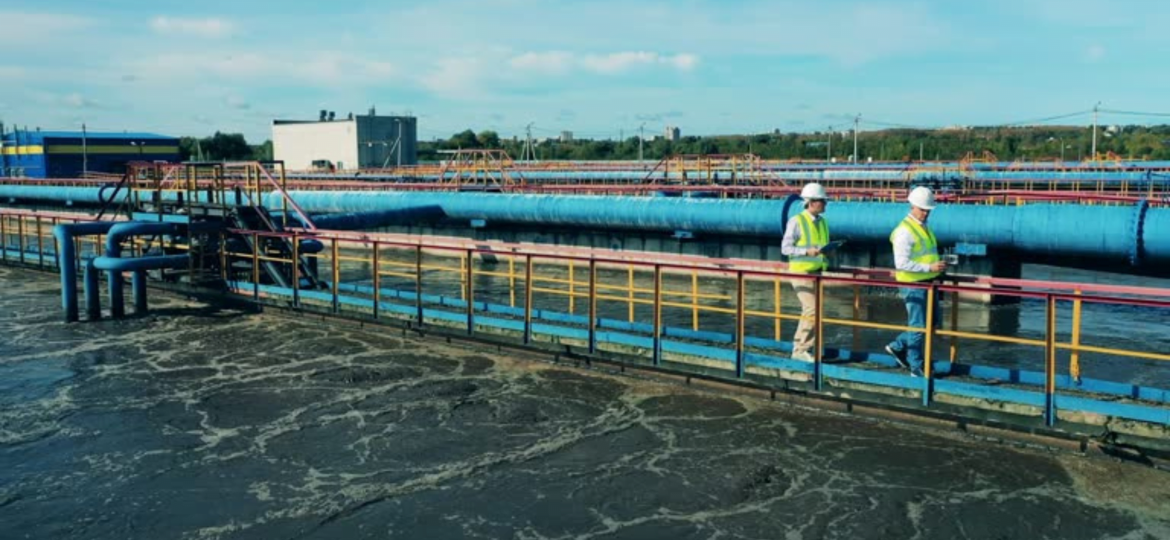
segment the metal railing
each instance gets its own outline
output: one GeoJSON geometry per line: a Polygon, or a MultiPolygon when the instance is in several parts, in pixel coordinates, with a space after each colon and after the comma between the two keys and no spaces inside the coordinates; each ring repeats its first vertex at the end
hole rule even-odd
{"type": "MultiPolygon", "coordinates": [[[[462,245],[441,245],[389,235],[370,235],[363,239],[290,233],[293,245],[308,237],[325,242],[330,248],[313,256],[330,275],[328,292],[291,290],[292,306],[381,317],[403,300],[410,300],[412,324],[457,326],[470,335],[483,331],[485,317],[523,321],[517,331],[525,342],[532,342],[534,320],[554,322],[583,330],[589,352],[595,352],[599,330],[621,328],[651,339],[643,354],[655,366],[663,364],[663,340],[670,335],[694,342],[707,341],[732,351],[734,360],[726,369],[740,379],[751,370],[746,356],[769,350],[785,350],[780,323],[800,321],[801,315],[786,311],[782,284],[811,279],[819,299],[814,323],[818,346],[807,370],[781,356],[782,367],[793,372],[808,371],[814,388],[823,390],[828,366],[879,356],[857,350],[861,331],[919,331],[925,334],[923,378],[904,381],[901,387],[917,389],[923,405],[929,406],[937,395],[938,365],[955,370],[960,340],[1032,347],[1044,352],[1042,413],[1049,426],[1057,421],[1057,386],[1071,394],[1095,392],[1109,385],[1081,386],[1079,356],[1089,353],[1166,362],[1170,355],[1157,352],[1085,344],[1081,330],[1083,306],[1090,303],[1162,309],[1170,308],[1170,290],[1017,280],[980,279],[969,283],[903,284],[873,277],[880,274],[862,272],[853,276],[808,276],[740,265],[720,269],[656,255],[645,260],[618,259],[612,253],[553,253],[535,246],[486,246],[469,241],[462,245]],[[954,300],[960,295],[990,295],[1042,302],[1046,311],[1045,333],[1037,338],[960,330],[957,326],[963,303],[954,300]],[[929,307],[939,295],[950,295],[950,323],[936,327],[929,312],[925,328],[868,319],[859,314],[877,290],[893,291],[906,288],[925,288],[929,307]],[[828,291],[845,291],[851,296],[839,316],[825,306],[828,291]],[[726,333],[707,329],[710,319],[722,318],[726,333]],[[1061,339],[1057,326],[1071,326],[1071,337],[1061,339]],[[687,326],[669,327],[664,313],[674,309],[671,320],[687,326]],[[830,348],[851,337],[851,348],[830,348]],[[1058,370],[1067,354],[1069,373],[1058,370]],[[1132,299],[1108,293],[1146,296],[1132,299]],[[483,279],[497,279],[485,285],[483,279]]],[[[282,292],[255,281],[238,285],[255,296],[282,297],[282,292]]],[[[1136,392],[1141,403],[1151,394],[1161,407],[1170,402],[1164,391],[1136,392]]],[[[227,258],[254,258],[255,254],[229,253],[227,258]]],[[[292,260],[271,259],[288,265],[292,260]]],[[[1159,422],[1170,424],[1170,415],[1159,422]]]]}
{"type": "MultiPolygon", "coordinates": [[[[826,391],[831,380],[909,391],[928,408],[941,396],[965,396],[1019,403],[1036,409],[1048,426],[1061,421],[1061,411],[1089,412],[1170,426],[1170,390],[1084,377],[1086,355],[1122,362],[1150,362],[1149,369],[1162,370],[1170,355],[1154,347],[1103,346],[1085,332],[1085,318],[1093,305],[1151,312],[1160,317],[1170,312],[1170,289],[988,278],[949,283],[907,284],[890,281],[887,270],[856,270],[850,273],[813,276],[788,273],[779,263],[396,235],[294,230],[282,233],[238,230],[229,233],[249,236],[257,247],[265,237],[285,237],[293,247],[292,255],[226,250],[220,252],[222,278],[237,292],[261,301],[284,303],[294,308],[363,317],[402,319],[414,326],[443,326],[471,334],[512,333],[520,342],[555,341],[578,343],[589,352],[619,353],[655,366],[705,370],[730,379],[775,380],[777,376],[806,381],[813,390],[826,391]],[[1005,297],[1043,307],[1041,331],[1001,333],[960,328],[962,314],[991,309],[961,301],[961,296],[1005,297]],[[783,290],[799,280],[811,281],[816,297],[813,363],[790,360],[783,326],[802,321],[794,297],[783,290]],[[872,333],[923,332],[923,377],[915,379],[895,367],[893,358],[872,352],[872,333]],[[983,343],[983,352],[1002,346],[1042,354],[1042,367],[1033,372],[1014,364],[996,368],[976,353],[960,365],[960,343],[983,343]],[[926,290],[926,328],[910,327],[897,315],[899,289],[926,290]],[[263,261],[288,266],[293,277],[289,289],[267,283],[261,270],[263,261]],[[323,289],[308,288],[299,275],[301,259],[314,261],[323,289]],[[936,298],[944,299],[948,318],[936,327],[932,311],[936,298]],[[320,240],[327,248],[317,253],[300,253],[301,240],[320,240]],[[890,304],[884,318],[872,307],[890,304]]],[[[0,211],[0,261],[54,268],[53,224],[85,219],[53,214],[0,211]]],[[[94,238],[92,247],[78,253],[99,253],[102,239],[94,238]]]]}

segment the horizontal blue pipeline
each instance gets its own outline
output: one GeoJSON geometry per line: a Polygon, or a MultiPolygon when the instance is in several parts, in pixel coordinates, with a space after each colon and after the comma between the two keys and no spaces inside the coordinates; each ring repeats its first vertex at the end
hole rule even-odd
{"type": "MultiPolygon", "coordinates": [[[[781,238],[784,231],[784,217],[798,212],[799,204],[784,200],[576,196],[461,193],[300,191],[291,193],[301,206],[314,212],[370,212],[421,207],[439,207],[447,218],[460,221],[483,220],[489,224],[498,223],[648,231],[686,231],[698,234],[718,234],[781,238]]],[[[1170,262],[1170,209],[1144,206],[1119,206],[1044,204],[1016,206],[942,205],[931,214],[931,227],[942,245],[948,246],[959,243],[984,244],[991,248],[1017,250],[1034,256],[1089,257],[1101,262],[1156,264],[1157,260],[1170,262]]],[[[834,237],[859,242],[887,243],[890,231],[907,215],[907,203],[856,202],[832,202],[827,213],[834,237]]],[[[271,206],[279,202],[269,195],[264,202],[271,206]]]]}
{"type": "MultiPolygon", "coordinates": [[[[766,172],[762,171],[715,171],[708,173],[697,171],[671,171],[656,171],[652,173],[643,171],[511,171],[504,173],[496,171],[480,171],[476,177],[481,179],[503,180],[505,176],[530,181],[618,180],[630,181],[671,179],[699,182],[708,180],[723,181],[747,181],[760,178],[809,181],[868,180],[902,181],[910,179],[962,179],[974,181],[1002,182],[1006,181],[1023,182],[1037,181],[1058,183],[1093,183],[1116,184],[1124,182],[1133,187],[1168,184],[1165,179],[1158,178],[1146,172],[1117,172],[1107,173],[1087,171],[1064,172],[1048,171],[1039,172],[985,171],[968,172],[958,171],[889,171],[823,170],[766,172]]],[[[455,180],[457,176],[454,172],[443,175],[443,180],[455,180]]],[[[362,179],[379,179],[377,175],[362,175],[362,179]]],[[[438,179],[437,175],[419,175],[423,178],[438,179]]]]}
{"type": "MultiPolygon", "coordinates": [[[[675,232],[781,238],[786,217],[798,211],[799,202],[778,200],[538,195],[428,192],[293,191],[290,196],[310,213],[393,213],[425,208],[450,220],[580,228],[675,232]]],[[[1088,264],[1130,264],[1154,268],[1170,262],[1170,209],[1145,205],[1119,206],[1054,204],[1032,204],[1020,206],[942,205],[931,214],[931,226],[942,245],[983,244],[990,248],[1014,250],[1036,257],[1084,258],[1088,264]]],[[[855,202],[833,202],[827,213],[834,236],[855,242],[886,243],[891,230],[907,215],[907,203],[855,202]]],[[[98,200],[98,188],[0,185],[0,197],[95,204],[98,200]]],[[[279,207],[281,201],[269,193],[263,200],[268,207],[279,207]]]]}

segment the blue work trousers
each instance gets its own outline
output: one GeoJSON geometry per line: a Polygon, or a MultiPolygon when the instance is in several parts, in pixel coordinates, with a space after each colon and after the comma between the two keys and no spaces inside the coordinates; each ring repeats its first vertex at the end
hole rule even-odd
{"type": "MultiPolygon", "coordinates": [[[[905,352],[907,362],[914,373],[921,373],[924,360],[923,350],[925,338],[925,332],[917,331],[907,331],[898,335],[889,346],[896,352],[905,352]]],[[[918,328],[925,328],[927,290],[920,288],[901,288],[900,291],[906,307],[908,320],[907,326],[918,328]]],[[[941,328],[942,312],[939,300],[940,295],[936,292],[934,299],[933,317],[935,330],[941,328]]]]}

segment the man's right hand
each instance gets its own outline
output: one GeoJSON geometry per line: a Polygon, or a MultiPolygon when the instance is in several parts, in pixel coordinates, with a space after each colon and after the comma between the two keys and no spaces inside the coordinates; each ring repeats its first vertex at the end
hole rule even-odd
{"type": "Polygon", "coordinates": [[[808,248],[806,252],[806,256],[818,256],[821,252],[820,248],[814,247],[810,247],[812,248],[808,248]]]}
{"type": "Polygon", "coordinates": [[[939,262],[932,263],[930,267],[932,272],[944,272],[947,268],[947,263],[944,261],[937,261],[939,262]]]}

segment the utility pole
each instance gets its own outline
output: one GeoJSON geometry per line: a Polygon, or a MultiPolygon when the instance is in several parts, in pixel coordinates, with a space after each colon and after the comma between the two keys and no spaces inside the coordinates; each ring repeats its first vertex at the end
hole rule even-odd
{"type": "Polygon", "coordinates": [[[642,162],[644,159],[643,149],[644,137],[644,131],[645,121],[639,127],[639,162],[642,162]]]}
{"type": "Polygon", "coordinates": [[[85,178],[87,177],[88,166],[87,147],[87,127],[84,122],[82,125],[82,142],[83,164],[83,172],[82,177],[85,178]]]}
{"type": "MultiPolygon", "coordinates": [[[[0,122],[0,177],[8,176],[7,175],[6,159],[4,156],[3,148],[4,144],[4,135],[5,135],[3,122],[0,122]]],[[[4,243],[4,239],[0,239],[0,244],[4,243]]]]}
{"type": "Polygon", "coordinates": [[[828,126],[827,131],[827,148],[826,163],[831,163],[832,149],[833,126],[828,126]]]}
{"type": "Polygon", "coordinates": [[[919,160],[920,162],[924,161],[924,144],[921,140],[920,143],[920,156],[919,160]]]}
{"type": "Polygon", "coordinates": [[[1102,102],[1097,102],[1093,109],[1093,115],[1092,148],[1091,161],[1097,161],[1097,137],[1098,117],[1099,107],[1102,102]]]}
{"type": "Polygon", "coordinates": [[[856,163],[858,162],[858,128],[861,114],[857,114],[854,119],[854,123],[853,136],[854,134],[853,162],[856,163]]]}
{"type": "Polygon", "coordinates": [[[397,139],[395,143],[397,147],[397,167],[401,169],[402,163],[402,146],[401,142],[402,132],[402,119],[400,118],[396,120],[398,131],[397,139]]]}
{"type": "Polygon", "coordinates": [[[531,132],[533,124],[531,121],[526,127],[526,141],[524,150],[521,157],[521,161],[531,161],[535,159],[535,152],[532,143],[532,137],[531,132]]]}

